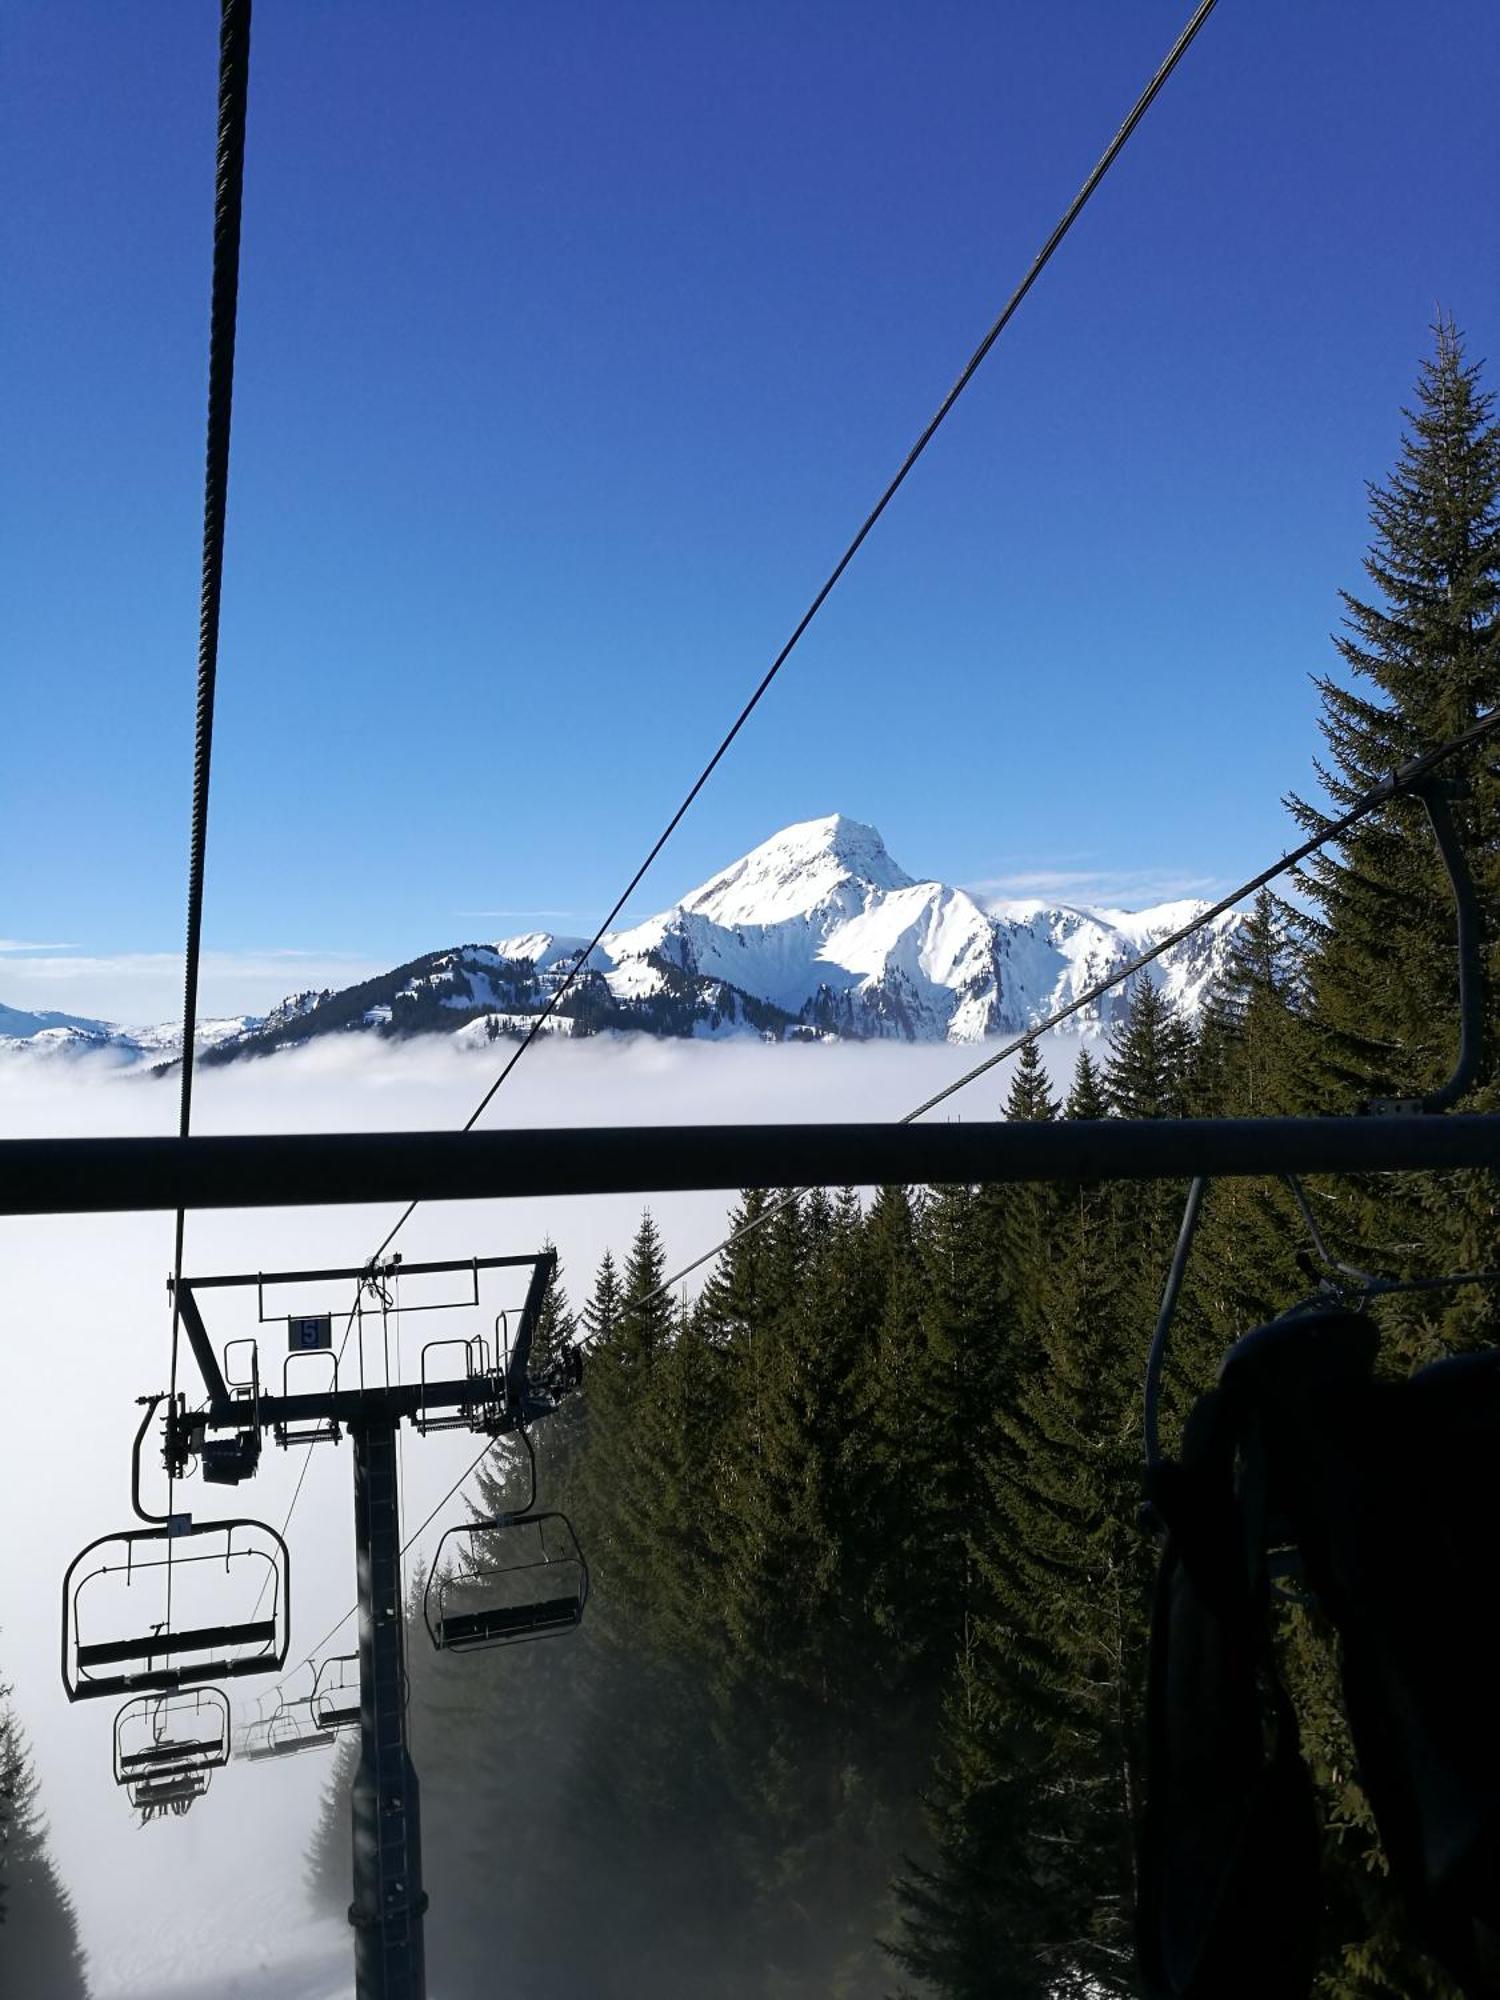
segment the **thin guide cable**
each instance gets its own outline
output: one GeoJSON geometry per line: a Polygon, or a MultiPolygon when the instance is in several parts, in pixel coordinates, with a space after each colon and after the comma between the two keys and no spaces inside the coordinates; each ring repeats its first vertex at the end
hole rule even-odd
{"type": "MultiPolygon", "coordinates": [[[[1455,756],[1484,742],[1500,725],[1499,708],[1480,718],[1469,730],[1417,758],[1372,789],[1343,814],[1193,919],[979,1062],[901,1117],[898,1124],[912,1124],[1075,1014],[1093,1004],[1253,894],[1297,866],[1394,797],[1406,795],[1421,778],[1455,756]]],[[[802,1198],[805,1189],[795,1189],[668,1278],[640,1303],[646,1305],[654,1302],[712,1259],[763,1227],[802,1198]]]]}
{"type": "MultiPolygon", "coordinates": [[[[1034,257],[1021,280],[850,541],[733,722],[597,928],[461,1128],[464,1133],[473,1129],[587,967],[595,952],[738,737],[873,530],[1013,318],[1201,30],[1218,0],[1201,0],[1082,185],[1034,257]]],[[[415,1199],[404,1208],[371,1257],[372,1267],[386,1254],[419,1204],[415,1199]]]]}
{"type": "MultiPolygon", "coordinates": [[[[470,1131],[543,1030],[745,726],[876,525],[997,342],[1182,59],[1216,4],[1216,0],[1202,0],[1083,184],[1031,262],[1022,279],[918,437],[702,770],[591,938],[463,1126],[470,1131]]],[[[419,1203],[409,1203],[374,1254],[383,1256],[419,1203]]]]}

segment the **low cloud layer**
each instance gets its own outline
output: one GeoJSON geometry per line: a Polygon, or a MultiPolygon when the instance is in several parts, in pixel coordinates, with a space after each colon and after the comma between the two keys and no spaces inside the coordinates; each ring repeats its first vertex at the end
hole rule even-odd
{"type": "Polygon", "coordinates": [[[1226,886],[1219,879],[1164,869],[1121,870],[1104,866],[1080,866],[1072,869],[1046,868],[1023,869],[996,875],[967,885],[969,892],[988,910],[994,910],[1012,900],[1036,899],[1085,908],[1136,911],[1169,901],[1217,895],[1226,886]]]}

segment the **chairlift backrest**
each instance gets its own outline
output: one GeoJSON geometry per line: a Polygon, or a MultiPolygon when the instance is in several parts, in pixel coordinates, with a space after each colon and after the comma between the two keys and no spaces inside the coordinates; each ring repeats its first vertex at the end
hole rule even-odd
{"type": "Polygon", "coordinates": [[[194,1525],[181,1516],[174,1523],[101,1537],[86,1547],[70,1565],[63,1579],[62,1678],[69,1700],[176,1690],[245,1675],[279,1671],[287,1658],[290,1628],[290,1560],[284,1539],[266,1524],[242,1518],[194,1525]]]}
{"type": "Polygon", "coordinates": [[[116,1784],[127,1785],[146,1779],[216,1769],[229,1762],[232,1722],[228,1700],[220,1689],[207,1687],[172,1695],[145,1695],[126,1703],[116,1715],[114,1734],[114,1773],[116,1784]]]}
{"type": "Polygon", "coordinates": [[[307,1751],[331,1747],[338,1740],[335,1730],[318,1727],[309,1707],[311,1696],[296,1702],[285,1704],[270,1716],[251,1723],[247,1729],[242,1753],[246,1761],[255,1762],[288,1757],[307,1751]]]}
{"type": "Polygon", "coordinates": [[[335,1731],[358,1726],[361,1718],[360,1667],[359,1656],[354,1654],[329,1658],[319,1666],[311,1699],[311,1715],[315,1728],[324,1731],[335,1731]]]}
{"type": "Polygon", "coordinates": [[[569,1520],[559,1512],[548,1511],[499,1517],[450,1529],[440,1541],[424,1597],[424,1620],[435,1648],[448,1651],[466,1651],[531,1641],[568,1632],[580,1625],[590,1588],[587,1564],[569,1520]],[[443,1553],[447,1543],[468,1544],[460,1568],[444,1564],[443,1553]]]}

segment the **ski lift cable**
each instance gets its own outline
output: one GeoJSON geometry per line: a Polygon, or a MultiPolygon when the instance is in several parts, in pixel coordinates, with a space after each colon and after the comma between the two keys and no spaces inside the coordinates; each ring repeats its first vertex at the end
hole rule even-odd
{"type": "MultiPolygon", "coordinates": [[[[565,998],[764,697],[876,525],[1062,243],[1213,11],[1216,0],[1201,1],[1068,207],[1034,257],[1021,280],[802,615],[791,634],[584,949],[576,954],[564,976],[461,1130],[471,1131],[565,998]]],[[[384,1255],[419,1204],[414,1200],[405,1208],[376,1251],[375,1261],[384,1255]]]]}
{"type": "MultiPolygon", "coordinates": [[[[550,997],[460,1130],[471,1132],[587,968],[592,957],[734,743],[880,519],[1062,243],[1213,11],[1217,0],[1201,0],[1087,178],[1035,256],[1028,269],[799,620],[796,626],[587,944],[574,958],[550,997]]],[[[384,1257],[420,1203],[414,1199],[407,1204],[372,1255],[371,1269],[384,1257]]],[[[288,1528],[305,1476],[305,1463],[282,1529],[288,1528]]]]}
{"type": "MultiPolygon", "coordinates": [[[[213,230],[202,556],[184,978],[179,1138],[190,1135],[201,944],[203,896],[228,485],[238,295],[242,197],[252,0],[221,0],[217,139],[213,230]]],[[[179,1207],[175,1217],[169,1408],[176,1408],[181,1336],[180,1297],[184,1263],[186,1209],[179,1207]]],[[[166,1624],[171,1630],[171,1563],[166,1575],[166,1624]]],[[[168,1465],[168,1515],[173,1513],[175,1473],[168,1465]]]]}
{"type": "MultiPolygon", "coordinates": [[[[1488,739],[1500,725],[1499,707],[1478,719],[1467,731],[1417,757],[1368,791],[1347,811],[1191,920],[963,1073],[908,1112],[897,1122],[904,1125],[914,1122],[1039,1039],[1067,1019],[1091,1005],[1261,889],[1293,869],[1394,798],[1408,794],[1428,772],[1488,739]]],[[[648,1306],[707,1263],[794,1206],[808,1190],[794,1189],[669,1277],[638,1303],[648,1306]]]]}

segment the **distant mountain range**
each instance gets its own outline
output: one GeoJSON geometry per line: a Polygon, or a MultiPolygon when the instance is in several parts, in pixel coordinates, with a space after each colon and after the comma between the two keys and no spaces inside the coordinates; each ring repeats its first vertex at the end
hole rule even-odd
{"type": "MultiPolygon", "coordinates": [[[[963,889],[912,878],[892,859],[876,829],[837,814],[785,828],[654,918],[604,936],[546,1028],[564,1037],[623,1031],[673,1037],[976,1042],[1031,1026],[1198,914],[1205,905],[1186,900],[1135,912],[1013,900],[982,904],[963,889]]],[[[200,1022],[199,1056],[210,1063],[269,1053],[332,1033],[392,1038],[438,1033],[479,1045],[526,1032],[583,953],[588,939],[539,932],[439,950],[344,990],[294,993],[266,1015],[200,1022]]],[[[130,1028],[58,1013],[27,1013],[0,1005],[0,1047],[70,1054],[102,1051],[137,1064],[172,1062],[181,1054],[181,1027],[130,1028]]],[[[1191,1017],[1224,962],[1239,916],[1230,912],[1161,957],[1148,974],[1191,1017]]],[[[1073,1017],[1082,1033],[1105,1029],[1126,1004],[1120,992],[1073,1017]]]]}

